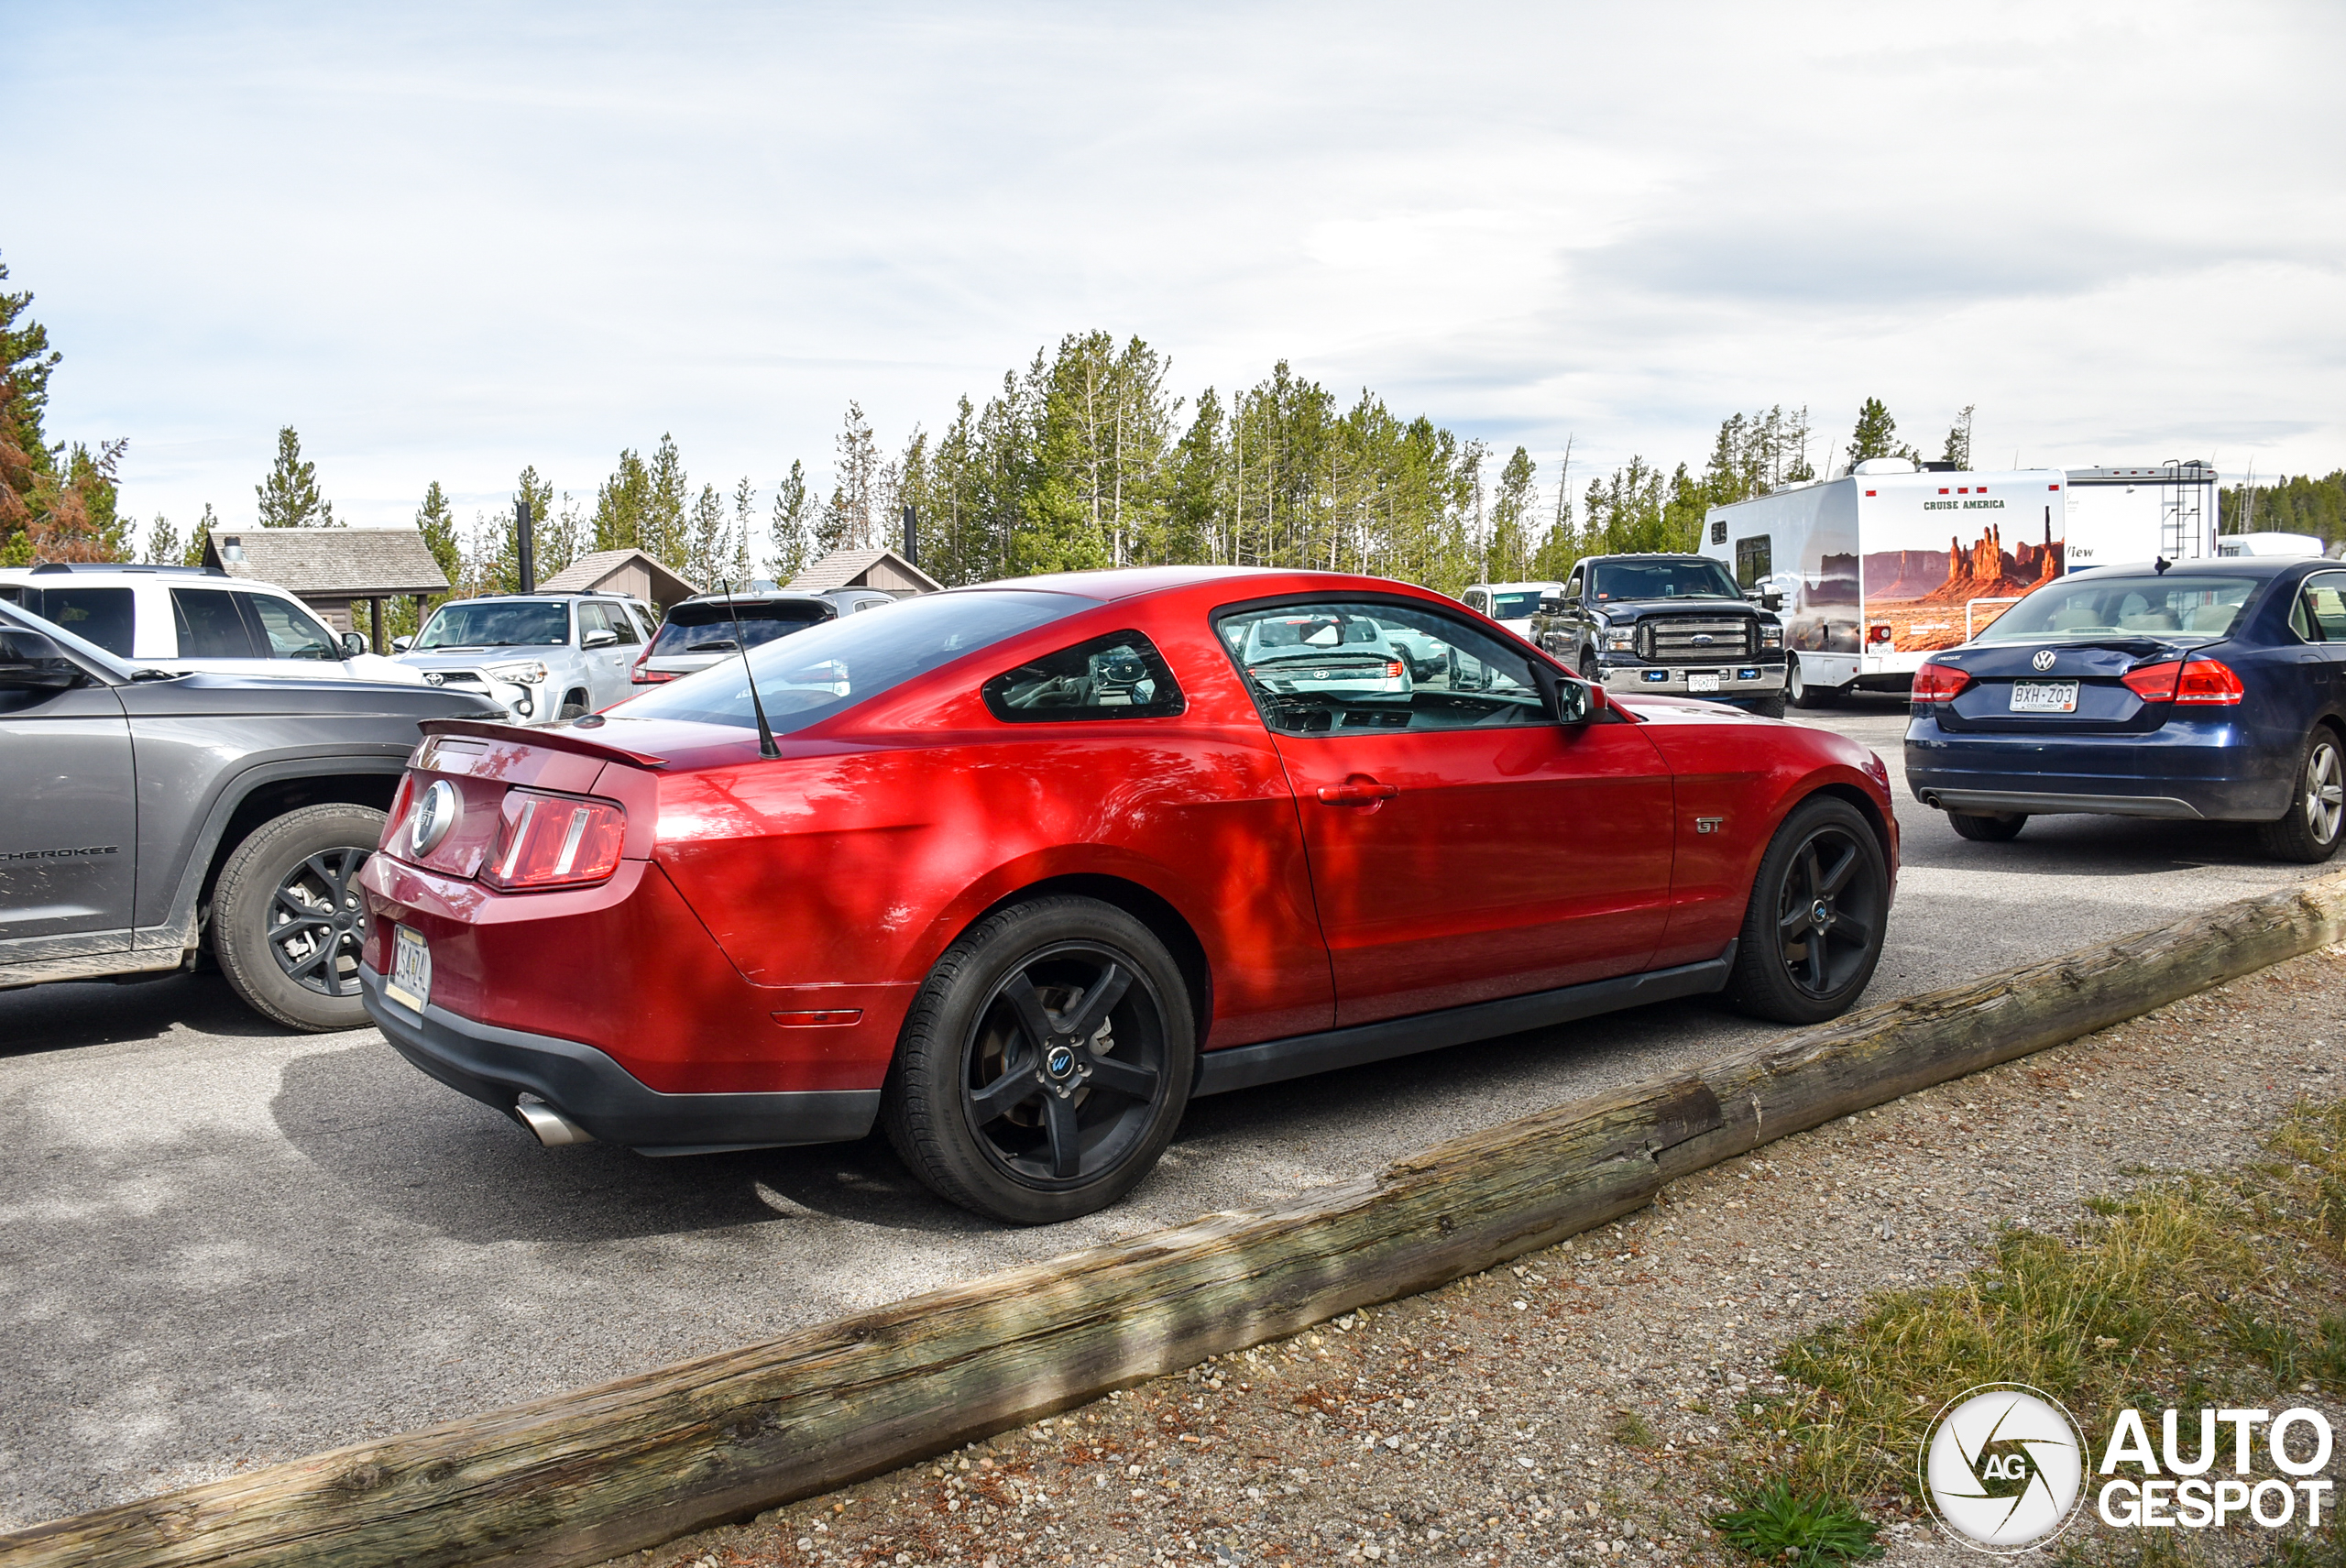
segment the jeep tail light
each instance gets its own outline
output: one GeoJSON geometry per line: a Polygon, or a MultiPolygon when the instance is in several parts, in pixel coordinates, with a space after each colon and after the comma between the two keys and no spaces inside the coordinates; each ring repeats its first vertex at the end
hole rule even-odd
{"type": "Polygon", "coordinates": [[[516,788],[508,791],[499,806],[500,820],[490,853],[481,867],[480,877],[491,886],[510,890],[532,890],[592,883],[608,879],[619,864],[625,836],[625,811],[615,803],[516,788]]]}
{"type": "Polygon", "coordinates": [[[2165,661],[2139,667],[2121,677],[2123,685],[2145,701],[2227,706],[2242,703],[2245,690],[2236,673],[2218,660],[2203,659],[2188,661],[2165,661]]]}
{"type": "Polygon", "coordinates": [[[1911,691],[1912,700],[1917,704],[1950,701],[1971,684],[1973,679],[1965,670],[1950,665],[1926,662],[1919,667],[1913,677],[1911,691]]]}

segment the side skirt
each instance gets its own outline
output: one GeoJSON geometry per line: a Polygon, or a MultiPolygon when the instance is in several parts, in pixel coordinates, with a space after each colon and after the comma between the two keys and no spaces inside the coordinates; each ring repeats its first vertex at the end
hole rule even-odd
{"type": "Polygon", "coordinates": [[[1724,990],[1732,972],[1738,944],[1731,940],[1718,959],[1441,1011],[1205,1053],[1191,1096],[1202,1097],[1561,1024],[1626,1008],[1724,990]]]}

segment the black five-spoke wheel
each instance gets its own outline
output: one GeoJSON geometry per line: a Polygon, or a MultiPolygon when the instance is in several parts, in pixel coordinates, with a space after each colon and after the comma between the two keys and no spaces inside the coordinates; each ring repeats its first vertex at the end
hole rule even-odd
{"type": "Polygon", "coordinates": [[[1836,1016],[1860,994],[1879,961],[1889,896],[1887,863],[1876,829],[1857,807],[1839,797],[1819,795],[1805,801],[1785,819],[1763,857],[1755,881],[1727,995],[1741,1010],[1780,1022],[1812,1023],[1836,1016]]]}
{"type": "Polygon", "coordinates": [[[1177,1128],[1195,1069],[1195,1024],[1184,978],[1161,942],[1133,915],[1095,900],[1061,896],[1014,906],[983,920],[942,956],[911,1010],[885,1093],[882,1120],[891,1141],[915,1174],[942,1197],[998,1219],[1033,1224],[1075,1217],[1111,1204],[1146,1175],[1177,1128]]]}

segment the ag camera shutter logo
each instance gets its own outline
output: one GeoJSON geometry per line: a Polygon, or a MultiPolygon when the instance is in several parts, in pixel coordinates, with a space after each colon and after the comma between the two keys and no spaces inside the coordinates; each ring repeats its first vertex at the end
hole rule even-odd
{"type": "Polygon", "coordinates": [[[2040,1391],[2022,1384],[1980,1385],[1957,1397],[1938,1413],[1924,1441],[1920,1460],[1922,1487],[1939,1523],[1958,1543],[1984,1552],[2010,1555],[2039,1546],[2061,1531],[2075,1516],[2082,1497],[2085,1460],[2082,1432],[2065,1407],[2040,1391]]]}

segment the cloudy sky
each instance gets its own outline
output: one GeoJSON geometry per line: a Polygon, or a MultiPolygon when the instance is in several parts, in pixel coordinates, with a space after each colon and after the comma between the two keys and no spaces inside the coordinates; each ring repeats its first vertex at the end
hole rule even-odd
{"type": "Polygon", "coordinates": [[[298,427],[328,495],[351,521],[401,521],[434,477],[471,509],[502,504],[524,462],[587,500],[619,450],[673,432],[696,480],[773,482],[798,456],[821,478],[846,400],[859,398],[891,447],[1071,330],[1137,334],[1170,354],[1180,389],[1252,382],[1274,363],[1540,458],[1547,482],[1569,435],[1577,476],[1641,455],[1698,461],[1729,411],[1802,402],[1835,438],[1870,393],[1934,451],[1956,409],[1976,403],[1979,457],[2073,465],[2209,456],[2228,473],[2324,472],[2346,463],[2346,133],[2338,104],[2346,5],[62,5],[0,0],[1,258],[67,357],[53,385],[52,437],[127,437],[125,503],[142,516],[248,518],[280,423],[298,427]]]}

